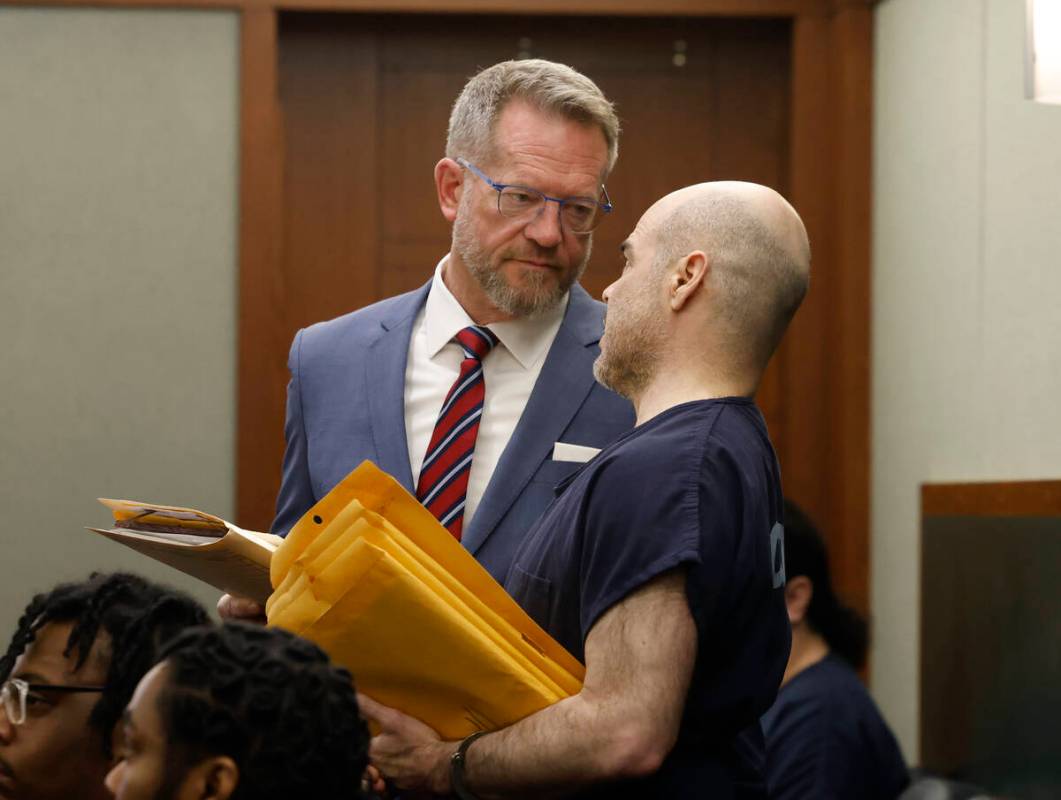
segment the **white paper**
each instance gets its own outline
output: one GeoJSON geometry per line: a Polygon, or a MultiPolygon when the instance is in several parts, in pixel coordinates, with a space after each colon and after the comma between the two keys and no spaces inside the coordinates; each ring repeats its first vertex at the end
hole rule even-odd
{"type": "Polygon", "coordinates": [[[600,452],[600,449],[592,447],[561,442],[555,442],[552,459],[556,461],[583,463],[587,462],[600,452]]]}

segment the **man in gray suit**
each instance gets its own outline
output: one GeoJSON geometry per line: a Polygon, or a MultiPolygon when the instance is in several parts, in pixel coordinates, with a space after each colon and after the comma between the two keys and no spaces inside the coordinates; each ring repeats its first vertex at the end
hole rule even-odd
{"type": "MultiPolygon", "coordinates": [[[[613,107],[593,82],[568,66],[540,60],[500,62],[471,78],[458,98],[451,115],[445,156],[435,166],[434,178],[441,212],[453,224],[452,249],[437,265],[432,280],[417,290],[299,331],[291,348],[283,477],[272,531],[281,535],[365,458],[373,461],[423,500],[499,582],[505,579],[514,549],[553,497],[553,487],[593,453],[633,427],[631,404],[593,381],[592,368],[603,327],[603,305],[591,299],[577,282],[590,256],[593,229],[612,210],[604,183],[616,160],[619,126],[613,107]],[[480,339],[484,352],[471,352],[480,339]]],[[[255,611],[224,597],[220,606],[224,616],[243,616],[255,611]]]]}

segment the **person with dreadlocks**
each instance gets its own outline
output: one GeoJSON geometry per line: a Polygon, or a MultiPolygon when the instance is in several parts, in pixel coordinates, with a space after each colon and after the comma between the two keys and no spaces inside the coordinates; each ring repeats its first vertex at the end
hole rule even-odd
{"type": "Polygon", "coordinates": [[[244,623],[228,623],[221,627],[186,630],[164,650],[160,662],[143,677],[122,717],[123,742],[118,761],[105,782],[117,800],[291,800],[295,798],[354,800],[362,797],[361,782],[367,766],[369,735],[360,713],[350,673],[330,663],[326,654],[313,644],[283,630],[244,623]]]}
{"type": "Polygon", "coordinates": [[[7,800],[102,800],[109,797],[102,782],[113,761],[113,737],[118,719],[140,679],[157,660],[162,644],[184,628],[209,622],[205,610],[191,598],[133,575],[93,573],[85,582],[62,584],[33,598],[23,613],[5,654],[0,660],[0,798],[7,800]]]}
{"type": "Polygon", "coordinates": [[[864,665],[868,641],[866,621],[838,600],[832,585],[824,541],[812,522],[799,507],[787,499],[784,504],[785,601],[792,630],[792,647],[778,697],[762,719],[766,745],[766,771],[770,800],[894,800],[909,783],[908,772],[897,742],[855,671],[864,665]]]}

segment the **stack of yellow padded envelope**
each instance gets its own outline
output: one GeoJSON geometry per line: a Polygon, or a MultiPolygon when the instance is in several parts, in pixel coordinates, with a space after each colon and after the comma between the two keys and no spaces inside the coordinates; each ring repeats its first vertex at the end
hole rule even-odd
{"type": "Polygon", "coordinates": [[[271,579],[274,591],[266,606],[269,622],[317,642],[335,662],[350,670],[360,691],[427,723],[445,738],[460,738],[472,732],[503,727],[581,690],[583,666],[533,622],[503,589],[412,495],[370,462],[364,462],[300,519],[271,559],[271,579]]]}

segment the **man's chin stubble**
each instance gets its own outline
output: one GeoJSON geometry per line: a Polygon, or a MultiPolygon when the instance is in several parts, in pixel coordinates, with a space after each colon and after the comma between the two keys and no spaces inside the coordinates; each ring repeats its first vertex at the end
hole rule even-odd
{"type": "Polygon", "coordinates": [[[593,364],[593,372],[595,380],[606,388],[632,401],[636,389],[635,382],[630,380],[631,376],[625,372],[615,369],[602,353],[593,364]]]}
{"type": "Polygon", "coordinates": [[[568,288],[555,283],[551,275],[541,273],[524,275],[525,286],[518,288],[511,287],[498,272],[476,275],[484,291],[492,303],[502,311],[514,317],[525,318],[535,318],[553,310],[562,299],[568,288]]]}

